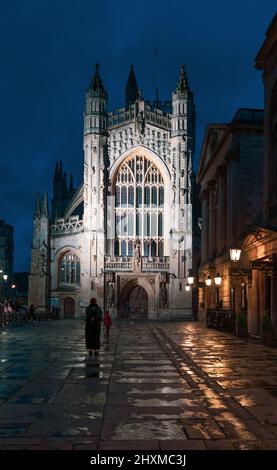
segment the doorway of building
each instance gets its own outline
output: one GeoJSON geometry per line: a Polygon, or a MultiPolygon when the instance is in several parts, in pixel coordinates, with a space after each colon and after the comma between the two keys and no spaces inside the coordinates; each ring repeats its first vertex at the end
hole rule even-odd
{"type": "Polygon", "coordinates": [[[131,291],[129,295],[129,301],[128,299],[130,318],[133,319],[146,319],[148,315],[148,297],[147,293],[143,287],[138,285],[131,290],[131,291]]]}
{"type": "Polygon", "coordinates": [[[64,318],[74,318],[75,312],[75,300],[71,297],[66,297],[64,300],[64,318]]]}

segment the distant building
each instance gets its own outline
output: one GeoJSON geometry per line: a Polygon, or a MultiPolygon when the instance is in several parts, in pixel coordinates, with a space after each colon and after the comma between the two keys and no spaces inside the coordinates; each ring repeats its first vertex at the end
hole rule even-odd
{"type": "Polygon", "coordinates": [[[265,139],[263,164],[263,199],[260,210],[263,215],[261,223],[251,229],[245,238],[243,245],[242,256],[245,268],[250,268],[250,280],[248,294],[248,330],[254,334],[261,334],[262,318],[266,312],[270,317],[276,330],[277,328],[277,13],[273,19],[266,34],[266,38],[256,58],[256,68],[263,71],[265,105],[264,126],[264,135],[265,139]]]}
{"type": "Polygon", "coordinates": [[[14,230],[12,225],[6,224],[4,220],[0,218],[0,277],[0,281],[3,282],[3,276],[4,274],[8,275],[8,279],[7,283],[9,284],[11,282],[13,273],[14,249],[14,230]]]}
{"type": "Polygon", "coordinates": [[[198,222],[197,187],[193,170],[193,159],[195,140],[195,111],[193,94],[190,88],[185,69],[181,68],[179,78],[170,102],[161,103],[157,97],[154,103],[145,100],[138,88],[133,66],[130,71],[125,91],[125,105],[114,112],[107,113],[107,95],[97,66],[85,97],[83,146],[84,152],[84,180],[78,189],[74,188],[71,177],[69,187],[61,164],[56,165],[52,206],[52,218],[48,211],[46,195],[42,201],[38,195],[33,224],[33,236],[29,282],[29,302],[43,309],[50,303],[55,306],[59,305],[66,316],[83,312],[91,297],[96,297],[100,305],[116,311],[121,315],[129,315],[140,318],[192,318],[192,296],[185,288],[189,271],[193,265],[200,236],[198,222]]]}
{"type": "Polygon", "coordinates": [[[229,248],[240,248],[245,234],[250,226],[259,222],[262,196],[263,142],[263,110],[239,108],[230,124],[210,124],[207,129],[202,148],[197,179],[201,187],[202,215],[201,264],[199,271],[199,279],[204,285],[199,291],[199,317],[205,319],[207,309],[219,307],[238,311],[246,306],[247,275],[238,269],[238,265],[231,265],[229,248]],[[214,278],[218,273],[222,279],[220,287],[215,286],[214,278]],[[205,285],[205,281],[210,276],[212,280],[210,287],[205,285]]]}

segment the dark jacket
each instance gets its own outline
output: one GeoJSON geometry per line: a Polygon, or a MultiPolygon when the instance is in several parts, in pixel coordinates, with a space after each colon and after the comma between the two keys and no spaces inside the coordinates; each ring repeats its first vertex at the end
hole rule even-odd
{"type": "Polygon", "coordinates": [[[88,323],[90,324],[94,322],[96,323],[100,323],[102,319],[102,311],[100,307],[96,304],[92,305],[89,305],[86,309],[86,323],[88,323]]]}

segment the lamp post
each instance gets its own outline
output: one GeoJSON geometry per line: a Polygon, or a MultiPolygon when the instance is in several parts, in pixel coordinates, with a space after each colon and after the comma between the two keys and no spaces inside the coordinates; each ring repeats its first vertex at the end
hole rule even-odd
{"type": "Polygon", "coordinates": [[[15,297],[16,289],[16,285],[14,284],[13,283],[11,287],[12,289],[12,294],[13,292],[12,297],[14,303],[15,301],[15,297]]]}
{"type": "Polygon", "coordinates": [[[188,275],[187,279],[188,285],[192,285],[194,282],[194,277],[192,271],[192,269],[190,269],[188,275]]]}
{"type": "Polygon", "coordinates": [[[217,273],[214,279],[214,280],[216,287],[216,303],[218,306],[220,301],[219,297],[220,287],[222,280],[221,276],[217,273]]]}
{"type": "Polygon", "coordinates": [[[228,251],[230,251],[230,258],[232,262],[238,262],[240,260],[241,250],[242,249],[232,248],[228,251]]]}

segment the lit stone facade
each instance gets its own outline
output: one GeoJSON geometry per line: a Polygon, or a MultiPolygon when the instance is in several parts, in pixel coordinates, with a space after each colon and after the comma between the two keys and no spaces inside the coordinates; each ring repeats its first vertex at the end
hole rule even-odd
{"type": "Polygon", "coordinates": [[[243,238],[249,227],[259,222],[262,193],[263,143],[263,110],[247,109],[242,108],[238,110],[232,121],[228,124],[212,124],[208,126],[202,148],[197,179],[201,187],[202,215],[201,264],[199,271],[199,280],[204,284],[199,290],[199,319],[206,320],[207,309],[231,309],[237,312],[247,307],[247,298],[248,290],[251,286],[248,274],[240,263],[234,264],[230,261],[229,248],[241,248],[243,238]],[[216,287],[214,278],[218,272],[222,279],[220,287],[216,287]],[[213,279],[210,287],[205,286],[205,279],[209,276],[213,279]]]}
{"type": "Polygon", "coordinates": [[[160,318],[191,317],[192,311],[191,293],[185,291],[188,273],[197,257],[199,234],[197,206],[197,191],[192,164],[195,135],[194,125],[195,115],[193,97],[183,66],[176,89],[172,94],[172,102],[160,103],[151,103],[144,100],[137,86],[133,68],[127,81],[125,106],[114,113],[107,113],[107,94],[96,65],[96,71],[86,94],[84,117],[84,183],[75,191],[71,182],[68,190],[61,169],[56,168],[52,209],[52,220],[45,216],[46,210],[37,205],[34,222],[29,302],[45,309],[47,303],[60,305],[65,314],[74,312],[82,313],[90,298],[95,296],[100,304],[122,316],[156,319],[160,318]],[[46,269],[42,270],[43,254],[47,255],[46,269]],[[61,193],[66,193],[66,198],[62,201],[61,193]],[[49,227],[43,220],[47,218],[49,227]]]}
{"type": "Polygon", "coordinates": [[[250,270],[251,285],[248,294],[248,328],[251,334],[261,335],[263,318],[265,314],[270,316],[273,325],[277,331],[277,15],[275,15],[268,29],[265,40],[256,58],[256,68],[263,70],[265,106],[264,119],[264,134],[263,177],[263,201],[259,208],[262,215],[260,224],[250,229],[245,237],[242,248],[242,258],[244,267],[250,270]]]}

